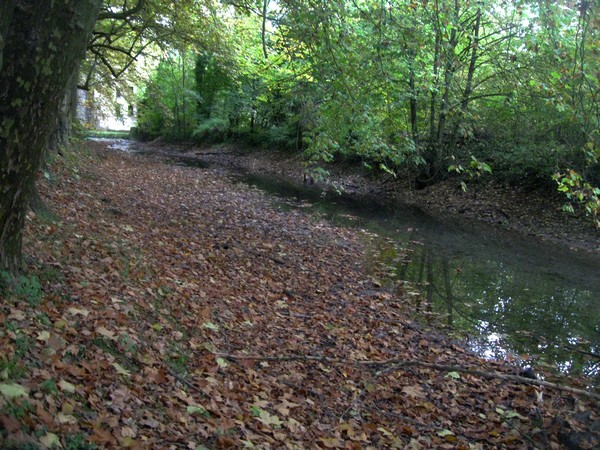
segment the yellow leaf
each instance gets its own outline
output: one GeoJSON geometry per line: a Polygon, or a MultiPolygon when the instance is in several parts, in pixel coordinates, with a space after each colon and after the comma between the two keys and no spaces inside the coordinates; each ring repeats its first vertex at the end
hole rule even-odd
{"type": "Polygon", "coordinates": [[[65,414],[61,412],[60,412],[55,416],[55,421],[60,424],[77,424],[77,420],[74,416],[65,414]]]}
{"type": "Polygon", "coordinates": [[[344,444],[340,439],[336,438],[319,438],[320,441],[322,441],[323,445],[328,448],[343,448],[344,444]]]}
{"type": "Polygon", "coordinates": [[[57,435],[52,433],[48,433],[42,437],[41,436],[40,441],[45,447],[50,448],[63,448],[63,447],[57,435]]]}
{"type": "Polygon", "coordinates": [[[28,397],[28,388],[24,386],[17,384],[0,384],[0,394],[7,398],[11,398],[28,397]]]}
{"type": "Polygon", "coordinates": [[[50,338],[50,333],[47,331],[43,331],[39,333],[38,332],[38,337],[36,338],[37,340],[45,342],[46,341],[50,338]]]}
{"type": "Polygon", "coordinates": [[[82,309],[74,308],[70,308],[67,310],[70,314],[75,315],[80,315],[84,317],[86,317],[88,316],[90,312],[86,310],[82,309]]]}
{"type": "Polygon", "coordinates": [[[102,326],[101,326],[97,328],[96,327],[96,332],[101,335],[110,339],[114,339],[115,333],[109,330],[102,326]]]}
{"type": "Polygon", "coordinates": [[[65,392],[71,393],[75,393],[76,389],[76,386],[70,383],[63,379],[61,379],[58,385],[64,393],[65,392]]]}
{"type": "Polygon", "coordinates": [[[122,375],[129,376],[132,374],[120,365],[121,364],[116,363],[112,363],[112,366],[116,369],[118,373],[122,375]]]}

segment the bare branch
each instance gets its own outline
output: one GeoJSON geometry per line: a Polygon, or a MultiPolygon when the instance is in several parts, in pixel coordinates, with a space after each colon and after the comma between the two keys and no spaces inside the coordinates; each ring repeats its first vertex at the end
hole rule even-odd
{"type": "Polygon", "coordinates": [[[126,20],[131,16],[141,11],[145,5],[146,1],[144,0],[139,0],[136,6],[130,9],[118,12],[106,11],[101,12],[97,20],[115,19],[113,20],[126,20]]]}
{"type": "Polygon", "coordinates": [[[424,361],[416,360],[389,359],[385,360],[352,360],[340,358],[331,358],[322,356],[304,355],[276,356],[242,355],[236,355],[221,353],[214,353],[214,355],[223,358],[233,360],[240,360],[277,361],[283,362],[290,361],[312,361],[330,364],[349,365],[359,367],[375,367],[390,366],[376,372],[375,376],[379,376],[410,367],[423,367],[439,371],[456,372],[465,373],[482,377],[533,385],[541,386],[556,390],[563,391],[595,399],[600,401],[600,395],[592,392],[535,379],[514,375],[495,372],[488,372],[461,366],[430,363],[424,361]]]}

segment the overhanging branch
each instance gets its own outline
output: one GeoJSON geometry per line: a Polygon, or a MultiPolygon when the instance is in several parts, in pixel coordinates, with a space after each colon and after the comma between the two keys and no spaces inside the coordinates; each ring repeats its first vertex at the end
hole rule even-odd
{"type": "Polygon", "coordinates": [[[138,0],[136,6],[130,9],[121,11],[120,12],[106,11],[101,12],[97,20],[115,19],[113,20],[124,20],[137,13],[141,11],[145,5],[145,0],[138,0]]]}

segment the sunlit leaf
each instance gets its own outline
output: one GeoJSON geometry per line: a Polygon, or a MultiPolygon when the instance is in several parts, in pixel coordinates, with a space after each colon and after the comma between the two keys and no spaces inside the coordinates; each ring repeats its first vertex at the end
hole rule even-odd
{"type": "Polygon", "coordinates": [[[12,398],[27,397],[29,390],[27,387],[17,384],[0,384],[0,394],[7,398],[12,398]]]}
{"type": "Polygon", "coordinates": [[[111,364],[117,371],[120,374],[126,376],[130,376],[131,374],[131,373],[119,364],[115,362],[111,364]]]}
{"type": "Polygon", "coordinates": [[[207,322],[203,324],[203,327],[209,329],[213,331],[219,331],[220,327],[211,322],[207,322]]]}

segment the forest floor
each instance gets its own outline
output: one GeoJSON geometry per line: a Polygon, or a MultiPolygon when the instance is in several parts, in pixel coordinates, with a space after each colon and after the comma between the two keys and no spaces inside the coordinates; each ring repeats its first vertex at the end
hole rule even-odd
{"type": "MultiPolygon", "coordinates": [[[[557,243],[573,250],[588,252],[600,252],[600,232],[582,210],[572,214],[565,213],[562,209],[566,199],[552,187],[529,188],[509,185],[484,178],[470,182],[466,193],[462,190],[459,178],[452,177],[423,189],[416,189],[400,177],[394,178],[385,174],[375,175],[372,171],[342,164],[324,166],[329,172],[328,179],[319,183],[323,188],[340,190],[347,194],[359,197],[369,197],[385,202],[398,202],[408,205],[413,205],[439,218],[461,218],[495,224],[500,228],[511,230],[526,235],[557,243]]],[[[176,147],[175,153],[225,167],[283,178],[302,184],[306,166],[301,156],[282,152],[247,149],[232,145],[199,148],[182,146],[176,147]]],[[[135,144],[146,150],[174,154],[173,146],[158,142],[153,144],[135,144]]]]}
{"type": "Polygon", "coordinates": [[[100,448],[336,448],[359,449],[396,448],[597,448],[600,444],[599,394],[584,391],[582,380],[533,380],[517,376],[519,369],[506,363],[479,359],[439,332],[410,320],[417,292],[407,284],[391,292],[366,275],[362,236],[356,231],[339,228],[297,210],[281,211],[263,193],[235,182],[226,171],[170,165],[155,159],[108,150],[106,144],[94,142],[77,159],[59,158],[40,181],[40,191],[59,221],[46,214],[29,213],[26,223],[27,278],[23,278],[20,287],[0,300],[0,448],[65,448],[69,449],[100,448]],[[572,387],[560,389],[549,383],[567,383],[572,387]]]}

